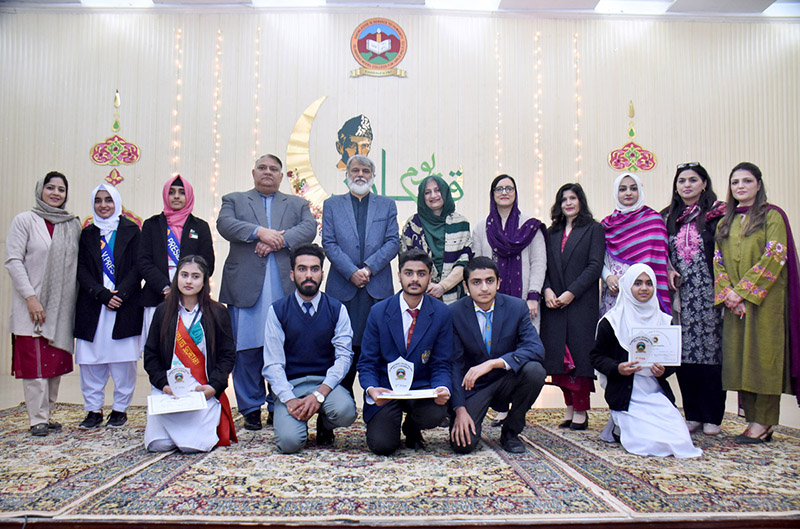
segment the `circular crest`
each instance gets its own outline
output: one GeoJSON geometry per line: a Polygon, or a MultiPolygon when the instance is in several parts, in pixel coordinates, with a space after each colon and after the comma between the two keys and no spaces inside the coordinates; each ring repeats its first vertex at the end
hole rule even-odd
{"type": "Polygon", "coordinates": [[[351,38],[351,51],[355,59],[362,67],[375,70],[388,70],[393,68],[401,62],[407,52],[407,40],[404,32],[400,26],[393,21],[385,18],[372,18],[361,23],[355,30],[351,38]]]}

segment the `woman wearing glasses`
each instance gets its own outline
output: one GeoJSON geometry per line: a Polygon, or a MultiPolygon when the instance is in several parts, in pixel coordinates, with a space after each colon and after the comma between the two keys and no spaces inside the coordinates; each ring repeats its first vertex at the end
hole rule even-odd
{"type": "Polygon", "coordinates": [[[449,186],[440,176],[429,176],[419,183],[417,201],[417,213],[407,220],[400,234],[400,254],[414,247],[426,252],[433,260],[432,280],[428,286],[427,293],[450,305],[462,296],[464,291],[462,286],[463,268],[472,256],[472,243],[468,220],[462,215],[455,212],[455,203],[449,186]]]}
{"type": "Polygon", "coordinates": [[[772,426],[778,424],[781,392],[798,392],[797,378],[800,365],[800,286],[796,248],[786,214],[778,207],[768,203],[760,169],[752,163],[744,162],[734,167],[730,175],[726,212],[718,225],[714,261],[716,304],[724,307],[722,348],[723,352],[723,388],[738,391],[748,425],[745,431],[734,439],[741,444],[757,444],[772,440],[772,426]]]}
{"type": "Polygon", "coordinates": [[[721,314],[714,306],[714,281],[713,270],[714,236],[717,225],[725,211],[725,204],[717,201],[708,172],[700,163],[678,164],[674,179],[671,204],[661,214],[665,216],[669,240],[669,255],[671,268],[668,273],[670,289],[676,293],[672,308],[682,327],[682,362],[676,373],[681,391],[686,422],[691,433],[701,429],[707,435],[718,435],[725,408],[725,393],[722,389],[721,342],[721,314]]]}
{"type": "Polygon", "coordinates": [[[558,190],[551,212],[552,223],[548,231],[547,260],[548,264],[544,287],[544,307],[542,311],[542,339],[545,349],[545,367],[552,380],[563,392],[566,408],[561,428],[583,430],[588,427],[587,411],[590,407],[590,395],[594,387],[594,370],[590,358],[590,353],[595,344],[595,332],[599,315],[599,282],[605,251],[604,231],[601,225],[595,221],[588,205],[585,194],[579,183],[567,183],[558,190]]]}
{"type": "Polygon", "coordinates": [[[490,213],[484,222],[479,222],[473,233],[473,248],[475,256],[486,256],[491,258],[497,263],[501,280],[499,292],[526,300],[532,321],[538,332],[540,317],[539,304],[547,263],[543,223],[536,219],[522,214],[519,210],[515,179],[502,173],[492,181],[490,193],[490,213]]]}

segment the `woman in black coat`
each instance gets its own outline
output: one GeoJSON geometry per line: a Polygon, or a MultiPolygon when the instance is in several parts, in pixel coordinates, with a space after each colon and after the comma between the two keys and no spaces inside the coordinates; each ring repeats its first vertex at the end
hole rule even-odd
{"type": "Polygon", "coordinates": [[[229,402],[225,394],[229,377],[237,357],[229,313],[223,305],[211,299],[207,264],[201,256],[187,255],[179,261],[167,299],[157,307],[144,351],[144,367],[149,376],[153,395],[173,394],[168,379],[168,371],[176,366],[186,368],[185,381],[188,390],[203,392],[207,403],[204,409],[170,414],[149,416],[145,433],[145,447],[151,451],[167,451],[177,448],[185,452],[209,451],[215,446],[226,446],[237,440],[229,402]]]}
{"type": "Polygon", "coordinates": [[[588,355],[593,348],[595,331],[599,314],[599,284],[605,249],[604,230],[593,218],[582,187],[576,183],[563,185],[558,192],[551,212],[552,224],[548,230],[547,260],[548,266],[543,289],[545,304],[542,313],[541,336],[545,349],[545,368],[564,395],[566,407],[565,418],[559,427],[583,430],[588,427],[588,416],[586,412],[590,407],[590,394],[594,388],[594,371],[588,355]]]}
{"type": "Polygon", "coordinates": [[[103,414],[104,389],[109,377],[113,378],[115,387],[113,407],[106,426],[121,427],[127,422],[126,410],[131,402],[136,381],[136,372],[140,349],[139,339],[142,327],[142,309],[140,303],[141,280],[137,264],[137,257],[141,233],[137,225],[122,215],[121,197],[115,187],[109,184],[102,184],[92,191],[93,223],[82,230],[79,242],[77,276],[79,287],[75,316],[74,334],[77,339],[75,360],[80,366],[81,386],[88,415],[79,427],[86,429],[102,426],[103,414]]]}
{"type": "Polygon", "coordinates": [[[145,283],[142,293],[141,302],[145,309],[142,336],[146,340],[156,306],[165,299],[170,290],[170,284],[181,256],[190,255],[200,255],[208,265],[209,276],[214,273],[215,259],[212,236],[207,222],[192,215],[194,203],[194,193],[190,181],[178,175],[168,179],[163,188],[162,193],[164,208],[162,212],[147,219],[143,224],[138,266],[145,283]]]}

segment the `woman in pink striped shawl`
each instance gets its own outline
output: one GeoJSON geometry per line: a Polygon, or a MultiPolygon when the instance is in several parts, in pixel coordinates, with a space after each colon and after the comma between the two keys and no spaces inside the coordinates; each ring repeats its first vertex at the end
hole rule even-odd
{"type": "Polygon", "coordinates": [[[643,263],[649,265],[655,273],[657,281],[657,290],[656,294],[661,310],[667,314],[671,314],[667,274],[668,252],[668,236],[666,226],[660,214],[645,204],[645,197],[641,181],[635,174],[623,173],[616,178],[614,185],[615,212],[603,219],[601,224],[605,230],[606,252],[602,274],[603,286],[600,313],[604,314],[615,304],[619,289],[619,279],[630,266],[636,263],[643,263]]]}

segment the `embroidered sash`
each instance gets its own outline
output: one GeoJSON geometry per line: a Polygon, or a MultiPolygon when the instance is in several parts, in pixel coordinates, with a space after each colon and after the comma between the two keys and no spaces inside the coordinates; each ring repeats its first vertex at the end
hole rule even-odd
{"type": "MultiPolygon", "coordinates": [[[[208,384],[205,357],[189,334],[181,318],[178,316],[174,353],[185,366],[189,368],[193,377],[203,385],[208,384]]],[[[238,442],[229,401],[227,395],[223,392],[217,396],[221,406],[220,422],[217,429],[218,441],[217,446],[230,446],[231,441],[238,442]]]]}
{"type": "Polygon", "coordinates": [[[172,230],[167,226],[167,252],[169,257],[176,265],[179,261],[180,257],[180,243],[172,230]]]}
{"type": "Polygon", "coordinates": [[[103,235],[101,238],[101,242],[100,246],[101,250],[101,260],[104,274],[110,279],[112,283],[116,284],[115,279],[115,269],[113,251],[103,235]]]}

